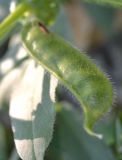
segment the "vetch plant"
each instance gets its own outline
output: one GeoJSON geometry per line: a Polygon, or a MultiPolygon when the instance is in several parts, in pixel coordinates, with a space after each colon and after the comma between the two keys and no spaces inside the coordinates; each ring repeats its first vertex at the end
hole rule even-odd
{"type": "MultiPolygon", "coordinates": [[[[12,31],[15,27],[17,22],[21,23],[21,37],[22,43],[25,48],[26,52],[30,54],[33,60],[27,60],[24,65],[22,74],[20,73],[22,79],[17,82],[16,86],[11,95],[10,104],[10,114],[16,147],[18,153],[21,158],[25,160],[43,160],[44,158],[45,152],[52,138],[56,116],[56,112],[60,107],[61,104],[56,103],[56,89],[58,82],[62,83],[67,88],[68,88],[80,103],[83,109],[84,121],[84,127],[90,136],[100,136],[94,132],[94,124],[105,115],[111,108],[114,96],[114,93],[112,85],[108,78],[92,61],[85,53],[82,53],[77,49],[73,47],[67,42],[54,33],[51,32],[47,29],[55,20],[56,15],[61,5],[66,1],[50,0],[21,0],[17,5],[14,10],[0,25],[0,41],[5,40],[6,35],[12,31]]],[[[92,2],[103,3],[107,3],[114,6],[122,6],[122,1],[107,1],[95,0],[92,2]]]]}

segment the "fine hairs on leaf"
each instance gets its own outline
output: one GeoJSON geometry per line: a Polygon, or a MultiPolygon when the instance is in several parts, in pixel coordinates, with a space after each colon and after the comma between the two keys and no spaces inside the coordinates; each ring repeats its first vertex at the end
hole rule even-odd
{"type": "Polygon", "coordinates": [[[80,52],[76,49],[74,48],[68,43],[61,38],[54,34],[46,31],[44,26],[34,22],[34,23],[27,25],[24,29],[22,35],[22,40],[25,47],[29,52],[31,56],[47,70],[56,77],[69,89],[82,105],[84,112],[84,124],[85,128],[89,133],[93,135],[93,127],[96,121],[102,117],[110,108],[112,104],[113,92],[112,86],[108,79],[96,66],[86,55],[80,52]]]}

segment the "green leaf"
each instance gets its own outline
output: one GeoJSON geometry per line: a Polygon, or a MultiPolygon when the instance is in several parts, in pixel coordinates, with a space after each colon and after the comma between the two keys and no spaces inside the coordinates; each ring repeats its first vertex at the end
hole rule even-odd
{"type": "Polygon", "coordinates": [[[116,143],[115,140],[116,142],[115,138],[116,140],[115,135],[115,122],[116,116],[115,118],[115,113],[111,112],[112,113],[105,116],[107,117],[104,117],[104,119],[100,121],[96,124],[95,129],[97,133],[101,133],[103,135],[103,139],[108,146],[112,146],[116,143]]]}
{"type": "Polygon", "coordinates": [[[87,11],[87,12],[89,15],[100,29],[107,35],[111,35],[113,30],[113,24],[115,16],[116,10],[116,9],[107,5],[105,6],[92,3],[84,3],[83,5],[87,11]]]}
{"type": "Polygon", "coordinates": [[[1,123],[0,126],[0,160],[8,159],[7,158],[8,154],[7,156],[8,152],[7,154],[7,149],[6,140],[5,129],[1,123]]]}
{"type": "Polygon", "coordinates": [[[115,160],[115,159],[110,149],[105,145],[103,141],[98,139],[94,137],[89,136],[84,130],[81,122],[82,120],[81,113],[79,112],[74,108],[73,108],[67,104],[62,104],[61,107],[60,111],[57,114],[57,116],[55,128],[53,139],[50,146],[49,146],[47,154],[47,160],[53,160],[51,159],[58,160],[115,160]]]}
{"type": "Polygon", "coordinates": [[[116,135],[116,148],[118,152],[119,154],[119,152],[122,153],[122,126],[119,118],[117,118],[116,121],[115,125],[116,129],[115,127],[116,131],[115,129],[116,135]]]}
{"type": "Polygon", "coordinates": [[[43,160],[45,151],[47,148],[51,140],[53,132],[53,127],[55,119],[54,97],[55,95],[55,88],[57,84],[57,80],[53,77],[46,73],[46,75],[43,68],[39,66],[36,66],[34,62],[32,61],[29,65],[20,84],[15,88],[15,90],[12,95],[10,106],[10,113],[14,135],[15,142],[18,153],[20,157],[24,160],[43,160]]]}
{"type": "Polygon", "coordinates": [[[120,0],[83,0],[91,3],[94,3],[103,4],[110,5],[116,7],[122,7],[122,1],[120,0]]]}
{"type": "Polygon", "coordinates": [[[15,148],[14,148],[9,158],[9,160],[18,160],[19,158],[19,157],[15,148]]]}

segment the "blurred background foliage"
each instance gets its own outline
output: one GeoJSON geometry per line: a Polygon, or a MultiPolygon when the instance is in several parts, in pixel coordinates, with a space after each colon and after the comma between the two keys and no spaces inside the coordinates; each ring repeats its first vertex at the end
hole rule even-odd
{"type": "MultiPolygon", "coordinates": [[[[79,104],[67,89],[60,85],[58,86],[57,93],[57,100],[64,103],[62,109],[57,114],[57,119],[55,124],[54,137],[46,153],[45,160],[98,160],[122,160],[122,8],[117,9],[108,5],[103,5],[88,3],[76,0],[69,0],[61,6],[59,13],[57,11],[57,17],[55,22],[49,29],[65,38],[82,51],[86,52],[102,70],[108,74],[113,84],[116,89],[115,94],[117,95],[111,111],[101,120],[96,124],[95,129],[98,132],[103,134],[103,140],[99,140],[88,135],[84,130],[82,126],[82,111],[79,106],[79,104]]],[[[24,64],[28,58],[28,56],[21,44],[20,35],[17,33],[20,29],[19,24],[15,29],[13,35],[9,34],[0,44],[0,160],[17,160],[19,159],[14,146],[11,124],[8,113],[9,109],[9,102],[12,90],[21,78],[21,74],[23,71],[24,64]]],[[[7,0],[0,0],[0,22],[9,14],[10,4],[14,1],[7,0]]]]}

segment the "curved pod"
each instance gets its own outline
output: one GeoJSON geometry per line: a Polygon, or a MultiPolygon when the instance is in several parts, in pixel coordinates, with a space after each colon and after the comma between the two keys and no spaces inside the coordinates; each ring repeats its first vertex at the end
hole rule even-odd
{"type": "Polygon", "coordinates": [[[52,74],[56,76],[67,88],[71,91],[81,104],[83,108],[85,117],[85,127],[89,133],[91,129],[92,129],[95,122],[108,111],[112,104],[112,100],[113,96],[112,86],[108,79],[96,66],[90,59],[88,56],[80,52],[76,49],[74,48],[68,43],[61,38],[54,34],[47,31],[43,25],[39,26],[39,24],[28,24],[23,31],[22,38],[24,45],[28,50],[31,56],[37,61],[47,70],[52,74]]]}

